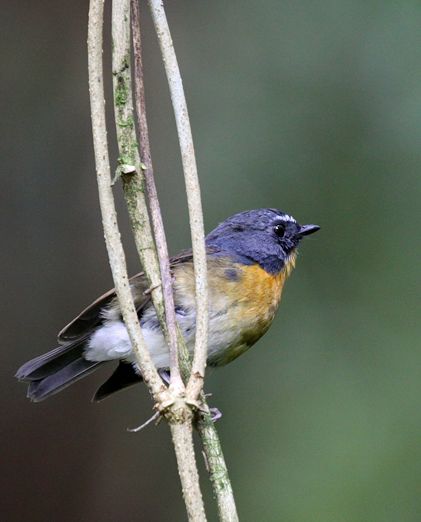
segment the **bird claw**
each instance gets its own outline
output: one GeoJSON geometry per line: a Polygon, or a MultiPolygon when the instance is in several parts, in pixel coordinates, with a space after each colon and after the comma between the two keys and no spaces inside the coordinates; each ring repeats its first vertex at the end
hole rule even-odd
{"type": "MultiPolygon", "coordinates": [[[[186,401],[188,405],[194,408],[203,413],[210,413],[212,422],[216,422],[221,419],[223,415],[221,411],[217,407],[205,408],[201,407],[200,403],[196,401],[186,401]]],[[[169,370],[161,369],[158,371],[161,378],[168,386],[170,383],[170,374],[169,370]]],[[[212,393],[206,393],[203,397],[207,398],[212,396],[212,393]]]]}
{"type": "Polygon", "coordinates": [[[221,411],[218,408],[214,407],[210,407],[209,410],[211,417],[212,422],[217,422],[223,415],[221,411]]]}
{"type": "Polygon", "coordinates": [[[170,373],[168,370],[160,369],[159,368],[158,372],[162,380],[168,385],[170,384],[170,373]]]}

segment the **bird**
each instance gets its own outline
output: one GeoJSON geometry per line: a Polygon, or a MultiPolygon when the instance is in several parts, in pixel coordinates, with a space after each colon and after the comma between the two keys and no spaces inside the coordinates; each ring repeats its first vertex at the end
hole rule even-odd
{"type": "MultiPolygon", "coordinates": [[[[209,302],[208,343],[207,364],[216,368],[230,363],[256,343],[270,327],[281,299],[284,284],[295,266],[298,246],[302,238],[318,231],[321,227],[313,224],[301,225],[290,215],[278,209],[264,208],[237,213],[224,221],[205,237],[209,302]]],[[[58,334],[58,347],[25,363],[17,370],[16,378],[28,384],[27,398],[35,402],[39,402],[59,392],[109,362],[119,362],[112,374],[96,391],[92,401],[100,401],[121,390],[142,381],[142,376],[136,363],[128,333],[122,317],[115,291],[110,290],[87,307],[58,334]]],[[[191,354],[194,348],[196,315],[194,269],[192,251],[187,250],[170,259],[176,318],[191,354]]],[[[130,278],[130,286],[145,341],[157,370],[168,377],[169,351],[151,300],[150,291],[144,272],[130,278]]]]}

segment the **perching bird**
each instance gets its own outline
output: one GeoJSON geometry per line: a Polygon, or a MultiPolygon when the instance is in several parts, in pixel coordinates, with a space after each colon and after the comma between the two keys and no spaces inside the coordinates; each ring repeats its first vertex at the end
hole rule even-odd
{"type": "MultiPolygon", "coordinates": [[[[279,304],[284,284],[295,265],[298,244],[303,237],[319,230],[317,225],[299,225],[293,217],[277,209],[257,209],[236,214],[223,222],[206,237],[209,299],[208,365],[219,366],[229,363],[250,348],[269,328],[279,304]]],[[[58,337],[59,347],[24,364],[17,372],[18,379],[29,383],[28,396],[32,401],[38,402],[60,391],[95,370],[98,366],[110,361],[120,361],[112,376],[95,393],[94,400],[101,400],[115,392],[142,380],[134,360],[130,340],[123,321],[115,293],[111,290],[95,301],[62,330],[58,337]]],[[[192,251],[186,251],[171,259],[176,317],[185,338],[189,350],[193,350],[195,335],[195,289],[192,251]]],[[[162,371],[169,368],[169,350],[165,341],[148,292],[147,278],[141,273],[131,278],[131,288],[144,337],[156,367],[162,371]]]]}

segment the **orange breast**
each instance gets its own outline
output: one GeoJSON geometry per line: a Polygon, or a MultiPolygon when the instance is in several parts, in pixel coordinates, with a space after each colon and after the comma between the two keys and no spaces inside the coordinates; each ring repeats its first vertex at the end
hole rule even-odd
{"type": "MultiPolygon", "coordinates": [[[[216,258],[208,257],[209,317],[209,334],[210,340],[209,349],[212,350],[212,343],[216,338],[218,341],[215,353],[211,356],[211,364],[226,364],[237,357],[255,343],[268,329],[273,319],[281,298],[283,286],[295,264],[295,256],[292,256],[280,274],[272,275],[268,273],[258,265],[249,265],[235,264],[228,258],[216,258]]],[[[186,308],[195,308],[194,295],[194,276],[192,263],[176,266],[174,287],[175,291],[176,303],[186,308]]]]}
{"type": "Polygon", "coordinates": [[[236,265],[239,275],[238,281],[228,282],[214,272],[214,277],[212,277],[212,270],[210,270],[210,283],[212,299],[214,303],[221,299],[229,308],[229,323],[237,328],[239,333],[239,341],[250,346],[267,331],[273,319],[281,298],[283,286],[295,264],[295,254],[279,274],[273,275],[268,273],[258,265],[236,265]]]}
{"type": "Polygon", "coordinates": [[[258,265],[251,265],[242,268],[243,277],[240,284],[241,292],[241,296],[237,294],[238,305],[236,311],[237,319],[241,324],[249,323],[251,327],[246,329],[258,332],[262,330],[261,336],[270,325],[280,301],[283,287],[291,269],[284,269],[279,274],[273,275],[269,274],[258,265]]]}

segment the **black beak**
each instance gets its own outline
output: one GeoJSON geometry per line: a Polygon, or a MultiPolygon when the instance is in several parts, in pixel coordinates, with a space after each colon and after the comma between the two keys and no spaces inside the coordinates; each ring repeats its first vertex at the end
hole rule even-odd
{"type": "Polygon", "coordinates": [[[320,229],[320,226],[312,224],[308,224],[310,225],[303,225],[300,227],[299,234],[301,236],[306,236],[312,234],[316,232],[320,229]]]}

